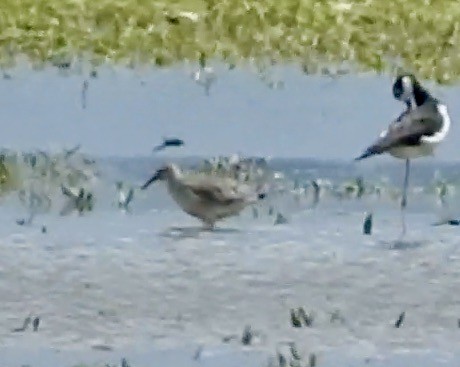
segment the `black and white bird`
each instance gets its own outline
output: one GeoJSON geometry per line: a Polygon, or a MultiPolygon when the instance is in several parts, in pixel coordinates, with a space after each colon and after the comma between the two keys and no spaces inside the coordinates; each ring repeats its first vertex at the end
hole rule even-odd
{"type": "Polygon", "coordinates": [[[126,190],[122,182],[120,181],[116,183],[116,187],[118,196],[117,203],[118,208],[122,210],[124,212],[130,212],[130,206],[129,206],[132,201],[134,197],[134,188],[131,187],[127,189],[126,190]]]}
{"type": "Polygon", "coordinates": [[[183,140],[178,138],[163,138],[163,142],[159,145],[153,148],[153,152],[158,152],[168,147],[180,147],[184,145],[185,144],[183,140]]]}
{"type": "Polygon", "coordinates": [[[398,118],[391,122],[388,128],[381,133],[378,139],[354,160],[360,160],[379,154],[388,153],[394,157],[405,160],[405,176],[401,202],[402,224],[402,234],[406,234],[406,229],[404,213],[407,205],[407,192],[409,183],[410,163],[411,159],[434,155],[434,150],[446,137],[450,129],[451,121],[446,105],[435,98],[424,88],[412,74],[402,74],[397,77],[392,88],[394,98],[406,103],[406,109],[398,118]]]}
{"type": "Polygon", "coordinates": [[[64,196],[68,198],[66,203],[62,209],[61,208],[60,215],[63,216],[68,215],[76,210],[81,215],[85,209],[87,202],[87,196],[83,188],[78,189],[73,187],[71,188],[61,185],[61,190],[64,196]]]}

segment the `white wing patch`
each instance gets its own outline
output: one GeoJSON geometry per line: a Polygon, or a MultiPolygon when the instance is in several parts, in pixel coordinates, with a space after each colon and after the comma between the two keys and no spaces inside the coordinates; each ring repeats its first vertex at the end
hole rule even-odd
{"type": "Polygon", "coordinates": [[[441,129],[433,135],[431,136],[422,136],[421,138],[421,142],[428,144],[437,144],[443,141],[447,135],[449,131],[451,123],[451,120],[447,110],[446,106],[442,104],[437,105],[437,109],[443,120],[441,129]]]}
{"type": "Polygon", "coordinates": [[[383,138],[388,134],[388,130],[384,130],[380,133],[379,137],[381,138],[383,138]]]}

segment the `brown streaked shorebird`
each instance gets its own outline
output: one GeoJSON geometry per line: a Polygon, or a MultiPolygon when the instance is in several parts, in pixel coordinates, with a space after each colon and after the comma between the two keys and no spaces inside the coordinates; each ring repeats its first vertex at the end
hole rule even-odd
{"type": "Polygon", "coordinates": [[[184,173],[177,165],[169,164],[156,171],[152,177],[141,187],[142,190],[146,189],[149,185],[158,180],[166,182],[167,188],[169,193],[173,199],[181,208],[186,213],[201,220],[207,229],[213,229],[216,222],[232,216],[238,215],[244,208],[265,198],[266,194],[262,191],[262,187],[254,187],[247,183],[242,183],[230,177],[222,177],[200,173],[184,173]]]}

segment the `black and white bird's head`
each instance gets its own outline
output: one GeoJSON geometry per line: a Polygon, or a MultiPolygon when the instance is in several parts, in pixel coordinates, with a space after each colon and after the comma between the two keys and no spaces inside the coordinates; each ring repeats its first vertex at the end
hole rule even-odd
{"type": "Polygon", "coordinates": [[[394,98],[403,102],[409,107],[407,108],[413,109],[424,104],[427,99],[431,98],[429,93],[421,85],[413,74],[399,74],[396,78],[393,84],[393,92],[394,98]]]}

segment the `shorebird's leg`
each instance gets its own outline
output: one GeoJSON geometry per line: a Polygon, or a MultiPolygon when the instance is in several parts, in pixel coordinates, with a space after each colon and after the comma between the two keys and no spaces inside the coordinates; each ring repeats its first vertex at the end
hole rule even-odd
{"type": "Polygon", "coordinates": [[[210,231],[214,230],[215,226],[215,223],[213,222],[208,221],[204,222],[204,227],[203,227],[205,231],[210,231]]]}
{"type": "Polygon", "coordinates": [[[401,236],[404,236],[406,233],[406,229],[405,212],[407,205],[407,193],[409,184],[410,164],[410,160],[406,158],[405,167],[405,174],[403,188],[401,202],[401,214],[402,228],[402,232],[401,236]]]}

